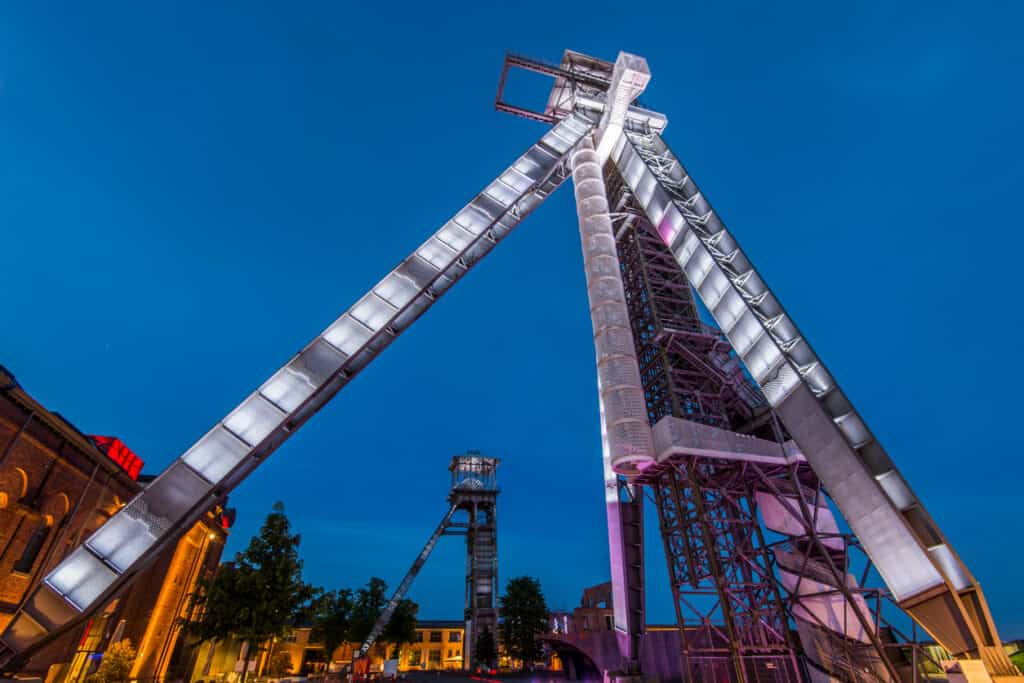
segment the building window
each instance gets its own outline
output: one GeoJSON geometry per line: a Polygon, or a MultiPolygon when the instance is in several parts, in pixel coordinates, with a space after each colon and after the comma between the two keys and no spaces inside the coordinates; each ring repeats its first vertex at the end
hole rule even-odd
{"type": "Polygon", "coordinates": [[[430,631],[430,643],[438,643],[442,642],[442,631],[430,631]]]}
{"type": "Polygon", "coordinates": [[[408,659],[408,666],[421,666],[421,651],[416,649],[410,651],[408,659]]]}
{"type": "Polygon", "coordinates": [[[613,630],[614,626],[613,625],[613,615],[605,615],[606,630],[613,630]]]}
{"type": "Polygon", "coordinates": [[[436,664],[440,665],[441,659],[441,650],[434,649],[429,651],[428,657],[428,661],[430,665],[436,664]]]}
{"type": "Polygon", "coordinates": [[[26,574],[31,573],[33,567],[43,545],[50,532],[52,524],[52,518],[48,516],[43,518],[26,545],[20,558],[12,567],[13,571],[26,574]]]}
{"type": "Polygon", "coordinates": [[[450,631],[448,634],[448,642],[453,643],[457,643],[461,641],[461,632],[457,631],[450,631]]]}
{"type": "Polygon", "coordinates": [[[423,632],[419,630],[417,630],[413,639],[414,644],[415,643],[422,643],[423,641],[423,632]]]}
{"type": "Polygon", "coordinates": [[[453,657],[453,650],[451,649],[450,648],[447,652],[447,657],[449,658],[453,657]]]}

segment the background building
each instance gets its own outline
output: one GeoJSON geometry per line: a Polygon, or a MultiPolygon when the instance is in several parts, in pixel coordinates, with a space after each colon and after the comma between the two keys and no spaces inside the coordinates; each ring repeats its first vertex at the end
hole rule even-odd
{"type": "MultiPolygon", "coordinates": [[[[414,641],[401,646],[398,657],[400,671],[462,670],[466,622],[457,620],[424,620],[417,623],[414,641]]],[[[328,658],[322,643],[312,640],[312,627],[300,626],[293,629],[289,635],[266,644],[250,663],[250,670],[258,675],[265,673],[268,662],[282,652],[288,653],[291,663],[291,675],[306,675],[328,671],[339,671],[351,664],[354,654],[362,643],[343,643],[328,658]]],[[[232,641],[219,643],[215,646],[205,642],[199,649],[194,659],[191,681],[234,681],[232,674],[240,670],[242,656],[241,643],[232,641]]],[[[381,671],[386,649],[392,650],[391,644],[377,643],[369,653],[371,671],[381,671]]]]}
{"type": "MultiPolygon", "coordinates": [[[[51,568],[143,488],[151,478],[139,475],[143,462],[115,437],[88,437],[58,413],[47,410],[20,387],[13,374],[0,365],[0,631],[6,626],[20,605],[51,568]]],[[[141,681],[163,681],[181,650],[177,617],[184,615],[197,579],[217,567],[233,514],[218,507],[210,512],[138,576],[131,587],[80,630],[48,646],[33,657],[23,671],[24,675],[37,675],[49,681],[79,681],[96,666],[108,644],[127,637],[140,652],[131,675],[141,681]]]]}

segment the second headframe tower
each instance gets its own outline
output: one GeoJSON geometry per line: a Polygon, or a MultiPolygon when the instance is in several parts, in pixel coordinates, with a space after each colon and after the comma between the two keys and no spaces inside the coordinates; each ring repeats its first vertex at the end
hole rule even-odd
{"type": "Polygon", "coordinates": [[[467,553],[465,600],[465,642],[463,646],[464,660],[469,670],[475,670],[479,666],[489,666],[489,662],[476,662],[476,646],[479,635],[488,630],[497,643],[498,612],[497,599],[498,590],[496,502],[499,491],[496,479],[496,470],[500,460],[496,458],[486,457],[476,451],[469,451],[464,455],[454,456],[449,467],[452,483],[448,499],[453,509],[466,512],[468,516],[465,522],[460,514],[457,521],[451,522],[446,533],[465,533],[467,553]]]}

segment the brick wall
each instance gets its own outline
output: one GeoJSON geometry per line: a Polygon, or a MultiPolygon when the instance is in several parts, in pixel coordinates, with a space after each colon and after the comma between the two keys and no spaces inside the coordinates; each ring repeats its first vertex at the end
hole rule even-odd
{"type": "MultiPolygon", "coordinates": [[[[74,427],[36,402],[0,367],[0,631],[7,625],[26,594],[61,560],[142,488],[74,427]]],[[[141,652],[132,674],[141,681],[161,679],[177,653],[176,617],[183,615],[198,577],[215,570],[226,538],[217,509],[198,522],[177,544],[167,549],[117,598],[99,612],[103,617],[95,619],[90,646],[101,651],[122,620],[125,624],[123,633],[141,652]]],[[[66,665],[76,659],[84,629],[77,630],[40,651],[21,672],[61,680],[71,672],[79,679],[84,673],[66,665]]]]}

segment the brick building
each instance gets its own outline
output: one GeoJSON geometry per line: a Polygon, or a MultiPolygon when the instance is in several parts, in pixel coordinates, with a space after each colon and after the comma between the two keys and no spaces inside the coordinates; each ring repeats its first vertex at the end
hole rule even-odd
{"type": "MultiPolygon", "coordinates": [[[[6,626],[23,600],[50,569],[146,485],[149,478],[138,475],[142,462],[118,440],[88,437],[55,412],[48,411],[21,388],[12,374],[0,365],[0,631],[6,626]]],[[[176,677],[171,664],[181,658],[176,618],[184,613],[198,577],[215,570],[226,539],[229,515],[219,508],[211,511],[139,576],[121,596],[115,599],[84,627],[45,648],[32,658],[22,673],[58,683],[77,683],[93,668],[109,642],[129,638],[139,653],[131,675],[141,681],[158,681],[176,677]]]]}

